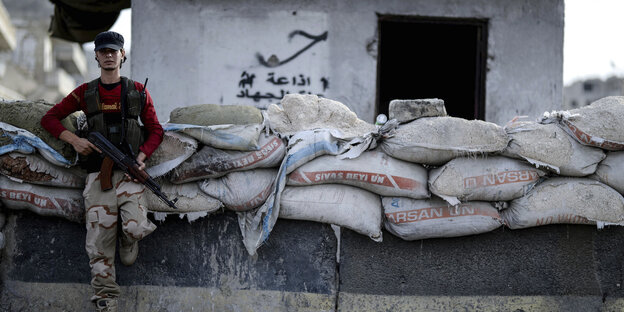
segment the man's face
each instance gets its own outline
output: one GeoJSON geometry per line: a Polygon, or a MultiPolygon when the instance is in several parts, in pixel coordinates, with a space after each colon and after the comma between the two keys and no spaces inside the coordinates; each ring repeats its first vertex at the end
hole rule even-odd
{"type": "Polygon", "coordinates": [[[108,48],[104,48],[96,51],[96,58],[100,66],[104,70],[109,70],[111,71],[119,68],[122,60],[124,56],[124,50],[116,50],[108,48]]]}

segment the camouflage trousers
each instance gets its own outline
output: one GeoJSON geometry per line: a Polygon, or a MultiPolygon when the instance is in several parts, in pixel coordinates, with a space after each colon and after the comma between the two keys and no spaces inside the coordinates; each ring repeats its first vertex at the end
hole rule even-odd
{"type": "Polygon", "coordinates": [[[129,243],[140,240],[155,230],[156,226],[147,218],[144,195],[145,187],[126,178],[123,172],[115,170],[112,176],[113,189],[106,191],[102,191],[100,186],[99,173],[92,173],[88,175],[85,189],[83,193],[86,210],[86,250],[90,260],[91,274],[91,284],[96,294],[90,299],[94,301],[103,298],[114,298],[119,296],[120,292],[119,286],[116,282],[115,269],[114,265],[118,230],[118,218],[121,217],[121,238],[129,243]]]}

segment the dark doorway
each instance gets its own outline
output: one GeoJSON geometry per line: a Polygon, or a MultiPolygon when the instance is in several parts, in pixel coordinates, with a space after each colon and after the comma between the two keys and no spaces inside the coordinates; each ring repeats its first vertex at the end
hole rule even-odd
{"type": "Polygon", "coordinates": [[[379,35],[377,81],[377,114],[382,113],[387,115],[389,102],[394,99],[412,99],[439,98],[444,100],[448,114],[455,117],[485,120],[485,83],[487,48],[487,20],[415,17],[388,15],[379,15],[379,35]]]}

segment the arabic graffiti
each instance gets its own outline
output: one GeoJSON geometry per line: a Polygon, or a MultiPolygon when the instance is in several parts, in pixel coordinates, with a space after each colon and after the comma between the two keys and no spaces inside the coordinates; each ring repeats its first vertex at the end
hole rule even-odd
{"type": "Polygon", "coordinates": [[[299,35],[307,38],[313,41],[287,58],[282,61],[274,54],[271,55],[267,61],[260,53],[256,53],[256,57],[260,64],[266,67],[272,68],[280,66],[289,62],[313,46],[318,42],[327,40],[328,35],[327,31],[317,36],[311,35],[301,30],[293,30],[288,36],[288,40],[291,41],[294,36],[299,35]]]}
{"type": "MultiPolygon", "coordinates": [[[[288,76],[282,75],[278,75],[274,72],[269,72],[265,81],[271,86],[280,86],[279,90],[274,92],[262,91],[255,91],[253,87],[256,74],[243,71],[241,75],[238,84],[240,90],[236,97],[241,98],[247,98],[251,99],[255,102],[259,102],[262,100],[281,100],[286,94],[290,94],[293,89],[295,93],[304,94],[314,94],[310,89],[322,89],[324,93],[329,87],[329,79],[326,77],[322,77],[316,80],[307,75],[299,74],[288,76]],[[321,87],[316,87],[318,83],[321,87]]],[[[322,96],[324,94],[316,93],[317,96],[322,96]]]]}

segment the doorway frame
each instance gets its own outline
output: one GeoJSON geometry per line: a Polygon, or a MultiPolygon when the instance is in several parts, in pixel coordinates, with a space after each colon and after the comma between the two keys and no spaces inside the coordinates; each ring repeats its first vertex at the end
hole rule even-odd
{"type": "Polygon", "coordinates": [[[376,70],[376,84],[374,116],[379,115],[380,101],[380,80],[381,60],[383,51],[380,49],[382,40],[381,25],[382,22],[393,22],[418,23],[473,26],[477,28],[476,57],[475,63],[476,67],[474,85],[475,95],[473,101],[474,119],[485,120],[486,92],[486,81],[488,49],[488,39],[489,19],[476,18],[450,17],[442,17],[411,15],[406,15],[384,14],[377,13],[377,40],[378,48],[376,70]]]}

